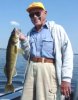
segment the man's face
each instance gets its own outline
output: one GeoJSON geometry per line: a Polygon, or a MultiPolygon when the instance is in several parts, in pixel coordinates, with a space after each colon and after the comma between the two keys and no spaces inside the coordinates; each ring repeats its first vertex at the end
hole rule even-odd
{"type": "Polygon", "coordinates": [[[32,22],[36,27],[41,26],[43,25],[46,19],[46,17],[47,11],[37,8],[34,8],[36,9],[32,9],[29,13],[29,17],[30,16],[32,22]]]}

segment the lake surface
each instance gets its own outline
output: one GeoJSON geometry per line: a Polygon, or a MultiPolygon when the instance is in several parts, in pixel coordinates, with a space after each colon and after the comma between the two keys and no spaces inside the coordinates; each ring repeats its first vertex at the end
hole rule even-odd
{"type": "MultiPolygon", "coordinates": [[[[13,84],[15,88],[17,88],[21,86],[23,86],[24,80],[25,71],[26,67],[26,61],[23,57],[21,53],[20,55],[19,53],[16,66],[17,72],[17,76],[13,78],[13,84]]],[[[6,78],[4,72],[4,68],[6,60],[5,58],[6,56],[6,50],[2,49],[0,51],[0,94],[6,93],[5,92],[5,88],[4,90],[6,83],[6,78]]],[[[72,87],[73,91],[76,85],[76,81],[78,80],[78,55],[74,55],[74,69],[72,81],[72,87]]]]}

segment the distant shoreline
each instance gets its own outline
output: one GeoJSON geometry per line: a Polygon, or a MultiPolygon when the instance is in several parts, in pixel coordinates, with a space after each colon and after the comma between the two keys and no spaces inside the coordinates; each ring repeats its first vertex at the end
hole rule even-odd
{"type": "Polygon", "coordinates": [[[0,48],[0,50],[6,50],[6,48],[0,48]]]}
{"type": "MultiPolygon", "coordinates": [[[[0,48],[0,50],[6,50],[6,48],[0,48]]],[[[78,53],[74,53],[74,55],[78,55],[78,53]]]]}

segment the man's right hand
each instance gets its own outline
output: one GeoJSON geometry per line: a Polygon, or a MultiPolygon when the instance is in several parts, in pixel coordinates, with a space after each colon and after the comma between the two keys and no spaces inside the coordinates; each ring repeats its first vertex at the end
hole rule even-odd
{"type": "Polygon", "coordinates": [[[21,33],[20,35],[19,33],[19,40],[23,41],[26,40],[26,36],[25,35],[21,33]]]}
{"type": "Polygon", "coordinates": [[[19,40],[22,41],[26,40],[26,36],[21,32],[17,29],[16,31],[17,31],[19,36],[19,40]]]}

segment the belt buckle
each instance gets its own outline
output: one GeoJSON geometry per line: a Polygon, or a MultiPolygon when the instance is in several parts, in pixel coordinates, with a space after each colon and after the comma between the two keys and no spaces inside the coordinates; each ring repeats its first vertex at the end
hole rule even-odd
{"type": "Polygon", "coordinates": [[[45,58],[42,58],[42,63],[46,62],[45,61],[45,58]]]}

